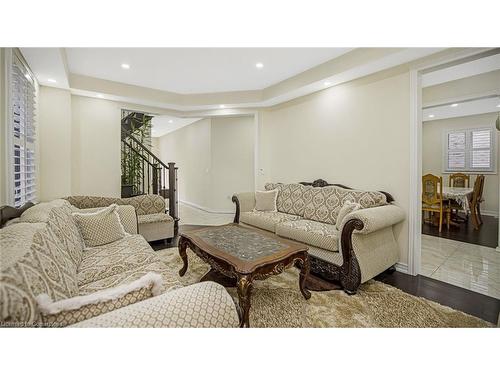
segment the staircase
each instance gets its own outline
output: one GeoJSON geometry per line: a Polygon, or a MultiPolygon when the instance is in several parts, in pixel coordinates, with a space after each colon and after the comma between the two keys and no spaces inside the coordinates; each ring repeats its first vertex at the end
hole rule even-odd
{"type": "Polygon", "coordinates": [[[178,217],[177,168],[173,162],[165,164],[152,152],[148,146],[147,138],[141,136],[141,128],[147,132],[151,129],[146,129],[152,117],[142,113],[134,112],[128,112],[123,111],[121,131],[121,151],[122,197],[128,197],[146,194],[155,194],[160,195],[165,199],[168,206],[168,213],[177,223],[178,217]]]}

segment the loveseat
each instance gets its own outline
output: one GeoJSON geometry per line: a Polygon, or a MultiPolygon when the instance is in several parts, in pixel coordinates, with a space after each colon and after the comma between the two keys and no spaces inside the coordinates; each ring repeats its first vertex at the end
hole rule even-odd
{"type": "Polygon", "coordinates": [[[89,209],[101,207],[106,207],[112,204],[123,205],[130,205],[136,208],[138,224],[138,231],[148,242],[165,239],[171,239],[175,234],[175,220],[170,215],[166,213],[166,202],[164,198],[159,195],[145,194],[129,198],[117,198],[94,196],[71,196],[64,198],[74,206],[81,209],[89,209]]]}
{"type": "Polygon", "coordinates": [[[398,261],[400,252],[394,234],[394,226],[405,219],[404,211],[392,202],[392,196],[384,192],[354,190],[341,185],[331,185],[320,179],[319,185],[302,183],[294,184],[266,183],[265,190],[278,190],[276,202],[277,211],[255,211],[255,192],[234,194],[233,201],[236,205],[235,223],[261,228],[279,235],[308,245],[311,264],[311,272],[329,281],[339,282],[347,294],[355,294],[360,284],[393,267],[398,261]],[[341,222],[337,224],[337,218],[342,207],[347,201],[359,203],[360,209],[346,215],[341,222]]]}
{"type": "Polygon", "coordinates": [[[67,200],[60,199],[35,205],[23,211],[21,217],[8,221],[0,231],[0,326],[7,326],[146,327],[239,327],[238,314],[233,300],[223,287],[213,282],[204,282],[182,288],[175,275],[176,270],[171,269],[159,257],[137,231],[136,208],[126,205],[116,207],[118,215],[126,233],[123,238],[102,246],[86,247],[73,214],[82,211],[71,206],[67,200]]]}

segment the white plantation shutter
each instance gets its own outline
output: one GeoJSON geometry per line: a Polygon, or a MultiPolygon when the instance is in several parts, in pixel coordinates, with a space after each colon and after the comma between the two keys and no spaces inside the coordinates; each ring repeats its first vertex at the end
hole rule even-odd
{"type": "Polygon", "coordinates": [[[494,162],[495,150],[494,133],[492,128],[471,129],[446,132],[446,143],[444,159],[445,163],[445,172],[461,171],[470,172],[493,172],[495,168],[494,162]]]}
{"type": "Polygon", "coordinates": [[[14,206],[19,207],[27,202],[36,200],[36,175],[35,144],[36,138],[35,119],[36,97],[36,88],[34,79],[19,58],[14,53],[12,62],[10,101],[11,120],[12,154],[13,188],[14,206]]]}

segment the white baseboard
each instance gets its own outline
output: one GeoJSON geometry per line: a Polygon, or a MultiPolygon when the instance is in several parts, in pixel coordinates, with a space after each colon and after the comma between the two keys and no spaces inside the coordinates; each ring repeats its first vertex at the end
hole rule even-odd
{"type": "Polygon", "coordinates": [[[233,214],[236,212],[222,209],[213,209],[202,206],[199,205],[194,203],[182,200],[179,200],[179,202],[188,206],[204,211],[208,213],[223,214],[233,214]]]}
{"type": "Polygon", "coordinates": [[[499,213],[498,212],[486,210],[487,211],[481,210],[481,214],[484,215],[489,216],[498,217],[499,213]]]}
{"type": "Polygon", "coordinates": [[[408,266],[407,264],[398,262],[399,263],[396,263],[395,267],[397,271],[403,273],[408,274],[408,266]]]}

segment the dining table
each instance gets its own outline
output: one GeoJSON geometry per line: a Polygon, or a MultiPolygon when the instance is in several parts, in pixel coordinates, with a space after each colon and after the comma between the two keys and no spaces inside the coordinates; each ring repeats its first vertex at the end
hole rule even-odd
{"type": "Polygon", "coordinates": [[[455,200],[457,203],[461,205],[466,214],[470,213],[470,201],[472,197],[473,188],[465,187],[449,187],[443,186],[442,190],[443,200],[451,199],[455,200]]]}

